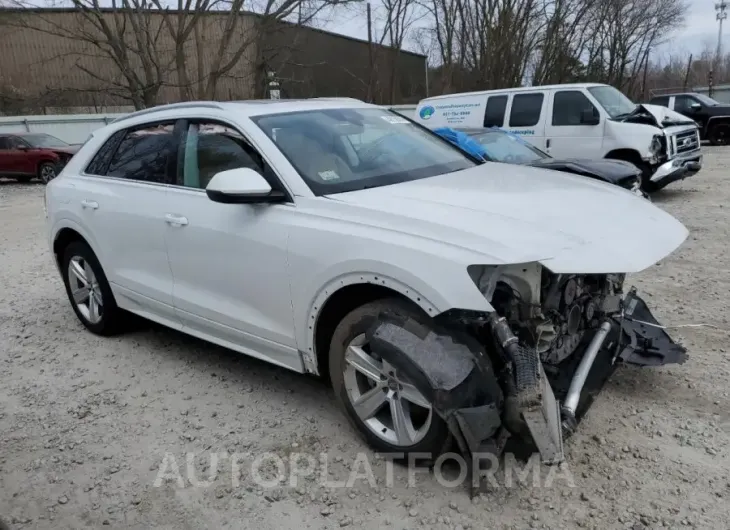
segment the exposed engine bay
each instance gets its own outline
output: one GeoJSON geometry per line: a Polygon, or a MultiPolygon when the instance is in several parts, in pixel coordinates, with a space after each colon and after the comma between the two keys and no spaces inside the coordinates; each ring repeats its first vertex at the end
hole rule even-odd
{"type": "Polygon", "coordinates": [[[500,315],[504,316],[520,342],[536,349],[543,363],[556,366],[575,352],[586,332],[597,329],[602,318],[620,312],[624,275],[579,275],[553,274],[543,268],[540,272],[539,289],[525,290],[525,277],[516,282],[514,276],[506,274],[496,284],[491,303],[500,315]]]}

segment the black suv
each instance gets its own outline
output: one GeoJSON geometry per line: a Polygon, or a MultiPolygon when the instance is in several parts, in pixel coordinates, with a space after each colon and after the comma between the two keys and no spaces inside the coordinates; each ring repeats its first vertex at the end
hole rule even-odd
{"type": "Polygon", "coordinates": [[[652,98],[650,104],[659,105],[667,107],[688,117],[698,123],[700,130],[700,138],[709,140],[712,145],[727,145],[730,141],[730,104],[720,103],[709,97],[698,93],[678,93],[674,94],[666,94],[652,98]]]}

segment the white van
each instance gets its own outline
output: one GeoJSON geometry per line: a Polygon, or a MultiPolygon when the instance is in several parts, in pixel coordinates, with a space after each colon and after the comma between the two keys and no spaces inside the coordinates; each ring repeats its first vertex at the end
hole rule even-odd
{"type": "Polygon", "coordinates": [[[695,122],[676,112],[657,105],[637,105],[615,88],[608,85],[588,83],[529,87],[445,95],[425,99],[419,102],[414,120],[429,128],[448,127],[457,128],[498,127],[519,135],[556,158],[608,158],[625,160],[633,163],[643,171],[644,189],[651,191],[662,188],[671,182],[691,176],[700,171],[702,160],[698,128],[695,122]]]}

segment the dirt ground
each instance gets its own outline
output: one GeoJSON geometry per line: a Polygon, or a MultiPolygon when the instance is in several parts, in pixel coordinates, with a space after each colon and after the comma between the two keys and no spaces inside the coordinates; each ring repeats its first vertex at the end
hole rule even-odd
{"type": "MultiPolygon", "coordinates": [[[[85,331],[72,312],[46,245],[42,204],[43,187],[0,180],[0,514],[16,529],[136,528],[203,529],[400,528],[488,529],[499,528],[729,528],[730,522],[730,364],[728,360],[730,333],[707,327],[674,329],[691,354],[689,364],[654,370],[623,368],[613,377],[568,445],[568,462],[551,480],[548,468],[536,468],[539,476],[510,482],[507,474],[471,502],[464,487],[445,488],[434,474],[418,471],[410,488],[407,469],[395,466],[389,481],[387,461],[374,458],[345,421],[326,386],[318,380],[279,369],[171,331],[151,325],[117,338],[102,339],[85,331]],[[274,460],[253,466],[256,456],[276,454],[285,465],[285,481],[266,488],[251,474],[255,467],[266,480],[276,476],[274,460]],[[288,476],[293,453],[301,470],[307,454],[318,461],[310,477],[288,476]],[[358,455],[368,461],[376,480],[369,483],[367,469],[358,455]],[[225,456],[241,458],[238,472],[225,456]],[[215,475],[211,452],[220,458],[215,475]],[[351,480],[351,487],[339,487],[334,482],[351,480]],[[198,453],[188,467],[186,454],[198,453]],[[180,482],[175,479],[173,460],[178,467],[180,482]]],[[[705,148],[705,168],[690,180],[674,184],[654,197],[654,202],[683,221],[692,234],[672,257],[628,280],[645,293],[659,320],[668,325],[705,323],[729,330],[730,148],[705,148]]]]}

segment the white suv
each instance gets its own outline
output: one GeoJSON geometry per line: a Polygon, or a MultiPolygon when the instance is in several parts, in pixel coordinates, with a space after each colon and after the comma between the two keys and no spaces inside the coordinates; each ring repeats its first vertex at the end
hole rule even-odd
{"type": "MultiPolygon", "coordinates": [[[[561,384],[573,381],[580,394],[582,370],[561,360],[587,351],[581,339],[617,329],[624,273],[642,270],[673,251],[686,238],[687,230],[668,214],[624,189],[563,173],[492,163],[483,165],[424,128],[392,112],[354,100],[318,99],[299,101],[176,104],[133,113],[95,132],[46,190],[48,238],[75,314],[90,331],[104,336],[122,330],[127,312],[301,373],[329,375],[340,403],[356,428],[376,449],[388,451],[438,451],[449,437],[449,414],[434,402],[432,369],[449,364],[449,354],[424,370],[426,383],[398,361],[399,352],[390,357],[369,344],[374,331],[388,315],[405,316],[427,329],[455,335],[466,330],[487,354],[480,362],[494,372],[491,414],[497,414],[491,438],[516,426],[500,419],[510,405],[512,369],[519,376],[521,361],[510,357],[510,346],[519,343],[526,353],[539,351],[544,367],[540,380],[567,404],[562,416],[570,418],[576,393],[561,384]],[[509,344],[494,345],[491,333],[510,336],[509,344]]],[[[621,359],[648,365],[673,361],[655,344],[652,363],[642,363],[641,351],[622,351],[621,359]]],[[[487,398],[465,394],[472,401],[487,398]]]]}

